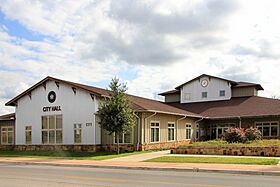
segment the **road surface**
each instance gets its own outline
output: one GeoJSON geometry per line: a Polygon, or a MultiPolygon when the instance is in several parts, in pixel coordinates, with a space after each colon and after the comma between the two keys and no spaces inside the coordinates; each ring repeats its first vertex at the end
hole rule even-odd
{"type": "Polygon", "coordinates": [[[258,187],[264,186],[271,187],[280,187],[280,177],[274,176],[263,176],[241,175],[214,173],[204,173],[164,171],[135,170],[115,169],[89,168],[71,167],[28,165],[18,165],[0,164],[0,187],[38,187],[49,186],[54,187],[71,186],[97,186],[95,187],[103,186],[119,186],[117,187],[134,186],[136,187],[141,186],[175,186],[214,187],[229,187],[233,186],[258,187]]]}

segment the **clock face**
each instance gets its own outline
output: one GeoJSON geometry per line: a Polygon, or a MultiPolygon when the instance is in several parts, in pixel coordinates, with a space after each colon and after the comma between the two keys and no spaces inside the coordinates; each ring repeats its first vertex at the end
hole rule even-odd
{"type": "Polygon", "coordinates": [[[201,81],[201,85],[204,87],[206,87],[208,84],[208,80],[205,79],[201,81]]]}

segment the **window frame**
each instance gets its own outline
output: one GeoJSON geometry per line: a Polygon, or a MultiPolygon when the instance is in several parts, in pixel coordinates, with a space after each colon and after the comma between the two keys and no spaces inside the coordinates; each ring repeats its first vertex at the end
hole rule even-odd
{"type": "Polygon", "coordinates": [[[255,126],[259,131],[259,127],[261,127],[261,131],[260,129],[262,136],[262,137],[267,138],[272,138],[279,137],[279,122],[277,121],[264,121],[262,122],[255,122],[255,126]],[[269,127],[269,134],[268,136],[264,136],[263,133],[263,128],[265,127],[269,127]],[[277,135],[275,136],[271,136],[272,133],[271,132],[272,127],[277,127],[277,135]],[[270,125],[263,125],[267,123],[270,125]],[[275,125],[271,125],[274,123],[276,123],[275,125]]]}
{"type": "Polygon", "coordinates": [[[1,126],[1,144],[4,145],[13,145],[15,140],[14,130],[15,130],[14,126],[4,125],[6,126],[1,126]],[[3,132],[6,132],[6,142],[3,141],[3,132]],[[12,141],[10,144],[9,141],[9,133],[12,133],[12,141]],[[4,131],[3,130],[4,128],[8,129],[4,131]],[[12,130],[8,130],[11,128],[12,128],[12,130]]]}
{"type": "Polygon", "coordinates": [[[190,140],[192,139],[192,124],[190,123],[186,123],[185,130],[186,134],[185,135],[185,139],[190,140]],[[188,129],[190,131],[191,132],[187,133],[188,129]],[[188,139],[188,134],[190,136],[188,139]]]}
{"type": "Polygon", "coordinates": [[[220,90],[219,93],[220,98],[221,97],[225,97],[226,95],[226,91],[224,90],[220,90]],[[222,93],[224,94],[221,94],[222,93]]]}
{"type": "Polygon", "coordinates": [[[73,132],[74,140],[74,144],[81,144],[82,142],[82,123],[74,123],[73,126],[73,132]],[[78,130],[80,130],[80,142],[76,142],[75,140],[76,140],[75,136],[75,132],[78,130]]]}
{"type": "MultiPolygon", "coordinates": [[[[130,136],[130,142],[128,143],[129,142],[125,142],[125,138],[124,138],[127,133],[125,133],[119,134],[121,135],[120,139],[121,137],[122,142],[119,142],[119,144],[124,144],[122,145],[129,144],[134,144],[132,143],[133,141],[133,132],[131,129],[130,136]]],[[[113,138],[113,143],[116,144],[117,144],[117,143],[116,139],[117,141],[116,133],[114,133],[113,138]]]]}
{"type": "Polygon", "coordinates": [[[160,135],[160,122],[158,121],[150,121],[150,143],[159,143],[161,139],[160,135]],[[158,141],[152,141],[152,128],[157,129],[159,129],[158,132],[158,141]],[[154,126],[152,127],[152,123],[157,124],[158,124],[158,126],[154,126]]]}
{"type": "Polygon", "coordinates": [[[172,142],[170,141],[175,141],[175,122],[168,122],[167,125],[167,141],[172,142]],[[173,139],[169,139],[169,130],[170,130],[173,129],[173,139]],[[173,127],[169,127],[169,125],[173,125],[173,127]]]}
{"type": "Polygon", "coordinates": [[[25,128],[25,144],[27,145],[31,145],[32,143],[32,126],[30,125],[26,125],[25,128]],[[30,142],[27,142],[27,133],[30,133],[30,142]],[[30,127],[30,129],[27,128],[30,127]]]}
{"type": "Polygon", "coordinates": [[[63,144],[63,115],[46,115],[41,117],[42,122],[41,127],[41,140],[43,145],[59,145],[63,144]],[[59,143],[57,143],[57,131],[61,131],[61,142],[59,143]],[[54,128],[50,129],[50,117],[54,117],[54,128]],[[58,116],[61,117],[61,128],[57,128],[57,118],[58,116]],[[45,129],[43,129],[43,118],[46,117],[47,119],[47,128],[45,129]],[[50,132],[51,132],[54,131],[54,142],[52,143],[50,143],[50,132]],[[47,143],[44,143],[43,138],[43,132],[47,132],[47,143]]]}
{"type": "Polygon", "coordinates": [[[201,98],[203,99],[207,99],[208,97],[208,92],[204,91],[202,92],[201,93],[201,98]],[[204,95],[205,93],[206,95],[207,96],[204,95]]]}

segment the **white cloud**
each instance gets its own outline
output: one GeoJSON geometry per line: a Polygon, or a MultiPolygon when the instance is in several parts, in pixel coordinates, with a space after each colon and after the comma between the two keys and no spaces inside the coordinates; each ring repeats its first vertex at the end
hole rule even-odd
{"type": "Polygon", "coordinates": [[[0,23],[0,68],[1,73],[0,78],[1,83],[0,90],[0,113],[10,112],[10,108],[3,107],[3,103],[16,95],[32,84],[49,75],[73,81],[96,83],[109,80],[115,75],[128,82],[129,92],[137,95],[155,98],[157,93],[171,89],[184,82],[203,73],[211,74],[242,81],[260,82],[266,90],[263,95],[268,96],[277,94],[280,90],[280,86],[277,68],[279,66],[280,28],[278,23],[279,13],[279,1],[253,1],[193,0],[161,1],[154,0],[134,1],[115,1],[111,0],[97,1],[88,0],[84,1],[40,1],[28,0],[22,1],[0,0],[0,9],[5,15],[6,19],[16,20],[34,34],[41,34],[44,39],[37,41],[30,41],[24,38],[19,38],[10,34],[7,26],[0,23]],[[1,84],[6,80],[10,84],[1,84]]]}

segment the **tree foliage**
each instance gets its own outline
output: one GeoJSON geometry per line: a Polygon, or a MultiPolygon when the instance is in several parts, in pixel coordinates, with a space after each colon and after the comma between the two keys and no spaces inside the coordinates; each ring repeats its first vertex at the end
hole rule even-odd
{"type": "Polygon", "coordinates": [[[98,115],[100,120],[99,123],[101,127],[108,131],[110,135],[114,134],[117,138],[118,152],[119,154],[119,136],[123,133],[129,132],[135,124],[136,123],[136,119],[133,112],[131,105],[132,107],[132,105],[126,93],[127,89],[127,85],[119,83],[119,79],[115,78],[113,78],[109,85],[110,90],[112,93],[110,97],[105,99],[100,105],[97,115],[98,115]]]}

